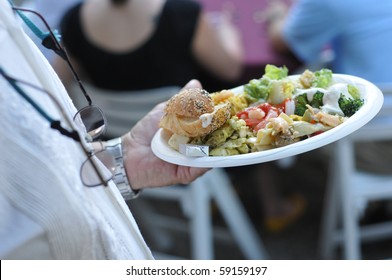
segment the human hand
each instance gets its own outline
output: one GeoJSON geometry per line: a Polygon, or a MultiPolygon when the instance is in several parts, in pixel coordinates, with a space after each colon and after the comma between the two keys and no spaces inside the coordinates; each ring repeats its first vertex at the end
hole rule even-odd
{"type": "Polygon", "coordinates": [[[226,10],[228,11],[208,12],[205,13],[205,17],[207,20],[213,27],[216,32],[216,36],[218,36],[223,43],[226,49],[235,57],[240,61],[242,61],[244,56],[243,43],[241,32],[238,26],[234,24],[234,20],[233,11],[226,10]]]}
{"type": "Polygon", "coordinates": [[[260,20],[261,18],[261,20],[270,24],[277,20],[284,18],[287,14],[289,10],[290,5],[284,1],[279,0],[279,1],[274,0],[276,1],[270,1],[261,14],[260,20]]]}
{"type": "Polygon", "coordinates": [[[270,1],[269,7],[268,5],[262,14],[261,19],[266,22],[268,31],[269,38],[272,45],[276,51],[284,53],[290,51],[290,47],[286,42],[283,35],[283,30],[286,18],[290,10],[291,4],[285,2],[281,0],[270,1]]]}
{"type": "MultiPolygon", "coordinates": [[[[155,156],[151,149],[151,141],[159,126],[159,122],[164,113],[164,107],[166,103],[159,104],[134,126],[131,131],[122,137],[122,146],[124,157],[124,164],[128,178],[133,189],[136,190],[148,187],[155,187],[166,186],[176,184],[185,184],[189,183],[209,170],[205,168],[195,168],[175,165],[164,161],[155,156]]],[[[196,80],[191,80],[184,88],[201,87],[201,84],[196,80]]]]}

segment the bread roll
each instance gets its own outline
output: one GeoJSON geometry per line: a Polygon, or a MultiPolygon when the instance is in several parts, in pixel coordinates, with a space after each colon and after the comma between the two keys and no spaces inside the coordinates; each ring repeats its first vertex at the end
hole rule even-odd
{"type": "Polygon", "coordinates": [[[165,109],[165,113],[160,122],[160,127],[168,130],[176,134],[193,138],[204,136],[214,131],[223,125],[230,117],[230,103],[226,103],[215,106],[208,92],[202,89],[194,88],[190,89],[186,89],[173,96],[168,102],[165,109]]]}
{"type": "Polygon", "coordinates": [[[214,109],[214,104],[210,95],[207,91],[202,89],[196,88],[191,88],[189,89],[185,89],[181,91],[177,94],[172,97],[168,102],[166,107],[165,112],[169,113],[173,113],[180,116],[187,117],[198,117],[205,113],[211,113],[214,109]]]}

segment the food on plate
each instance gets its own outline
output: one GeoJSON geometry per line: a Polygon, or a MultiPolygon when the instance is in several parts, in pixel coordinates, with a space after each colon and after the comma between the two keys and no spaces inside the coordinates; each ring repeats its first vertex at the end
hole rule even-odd
{"type": "Polygon", "coordinates": [[[328,69],[323,69],[316,71],[305,70],[301,75],[289,76],[287,68],[267,64],[264,75],[260,78],[251,80],[240,89],[224,90],[209,94],[205,91],[199,89],[187,90],[176,95],[168,102],[165,115],[161,121],[161,126],[172,133],[168,143],[174,149],[179,150],[180,145],[185,144],[205,146],[209,147],[209,156],[226,156],[250,153],[288,145],[312,137],[329,130],[341,124],[358,111],[364,103],[361,93],[361,85],[346,80],[342,81],[335,80],[332,71],[328,69]],[[224,117],[217,113],[220,109],[224,111],[224,117]],[[199,105],[198,100],[203,100],[199,105]]]}
{"type": "Polygon", "coordinates": [[[215,106],[214,102],[209,93],[203,89],[195,88],[180,91],[169,100],[165,108],[165,113],[160,122],[160,126],[174,134],[189,138],[202,137],[214,131],[223,125],[231,116],[231,103],[225,103],[215,106]]]}

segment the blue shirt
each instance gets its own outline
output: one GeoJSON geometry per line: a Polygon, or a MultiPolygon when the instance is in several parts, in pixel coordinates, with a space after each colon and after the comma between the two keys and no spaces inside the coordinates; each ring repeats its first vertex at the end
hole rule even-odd
{"type": "Polygon", "coordinates": [[[293,6],[285,24],[283,32],[284,39],[292,50],[302,62],[309,63],[317,61],[322,50],[327,46],[333,50],[335,58],[332,64],[334,73],[344,73],[361,77],[375,83],[384,83],[392,81],[392,1],[378,0],[299,0],[293,6]]]}

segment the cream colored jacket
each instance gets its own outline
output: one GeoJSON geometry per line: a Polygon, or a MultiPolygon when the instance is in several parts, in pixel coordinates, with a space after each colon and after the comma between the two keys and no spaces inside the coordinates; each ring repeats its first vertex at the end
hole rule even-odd
{"type": "MultiPolygon", "coordinates": [[[[48,123],[12,88],[4,78],[0,77],[0,259],[151,259],[152,256],[141,235],[133,217],[113,182],[107,187],[88,188],[82,185],[79,173],[85,156],[78,143],[62,135],[50,128],[48,123]]],[[[36,85],[53,93],[61,103],[68,117],[72,119],[76,111],[63,86],[50,65],[22,29],[20,20],[11,9],[7,0],[0,0],[0,65],[9,75],[36,85]]],[[[27,87],[23,87],[29,96],[39,103],[42,108],[54,118],[66,122],[46,94],[27,87]]],[[[83,129],[81,124],[77,123],[79,129],[83,129]]]]}

